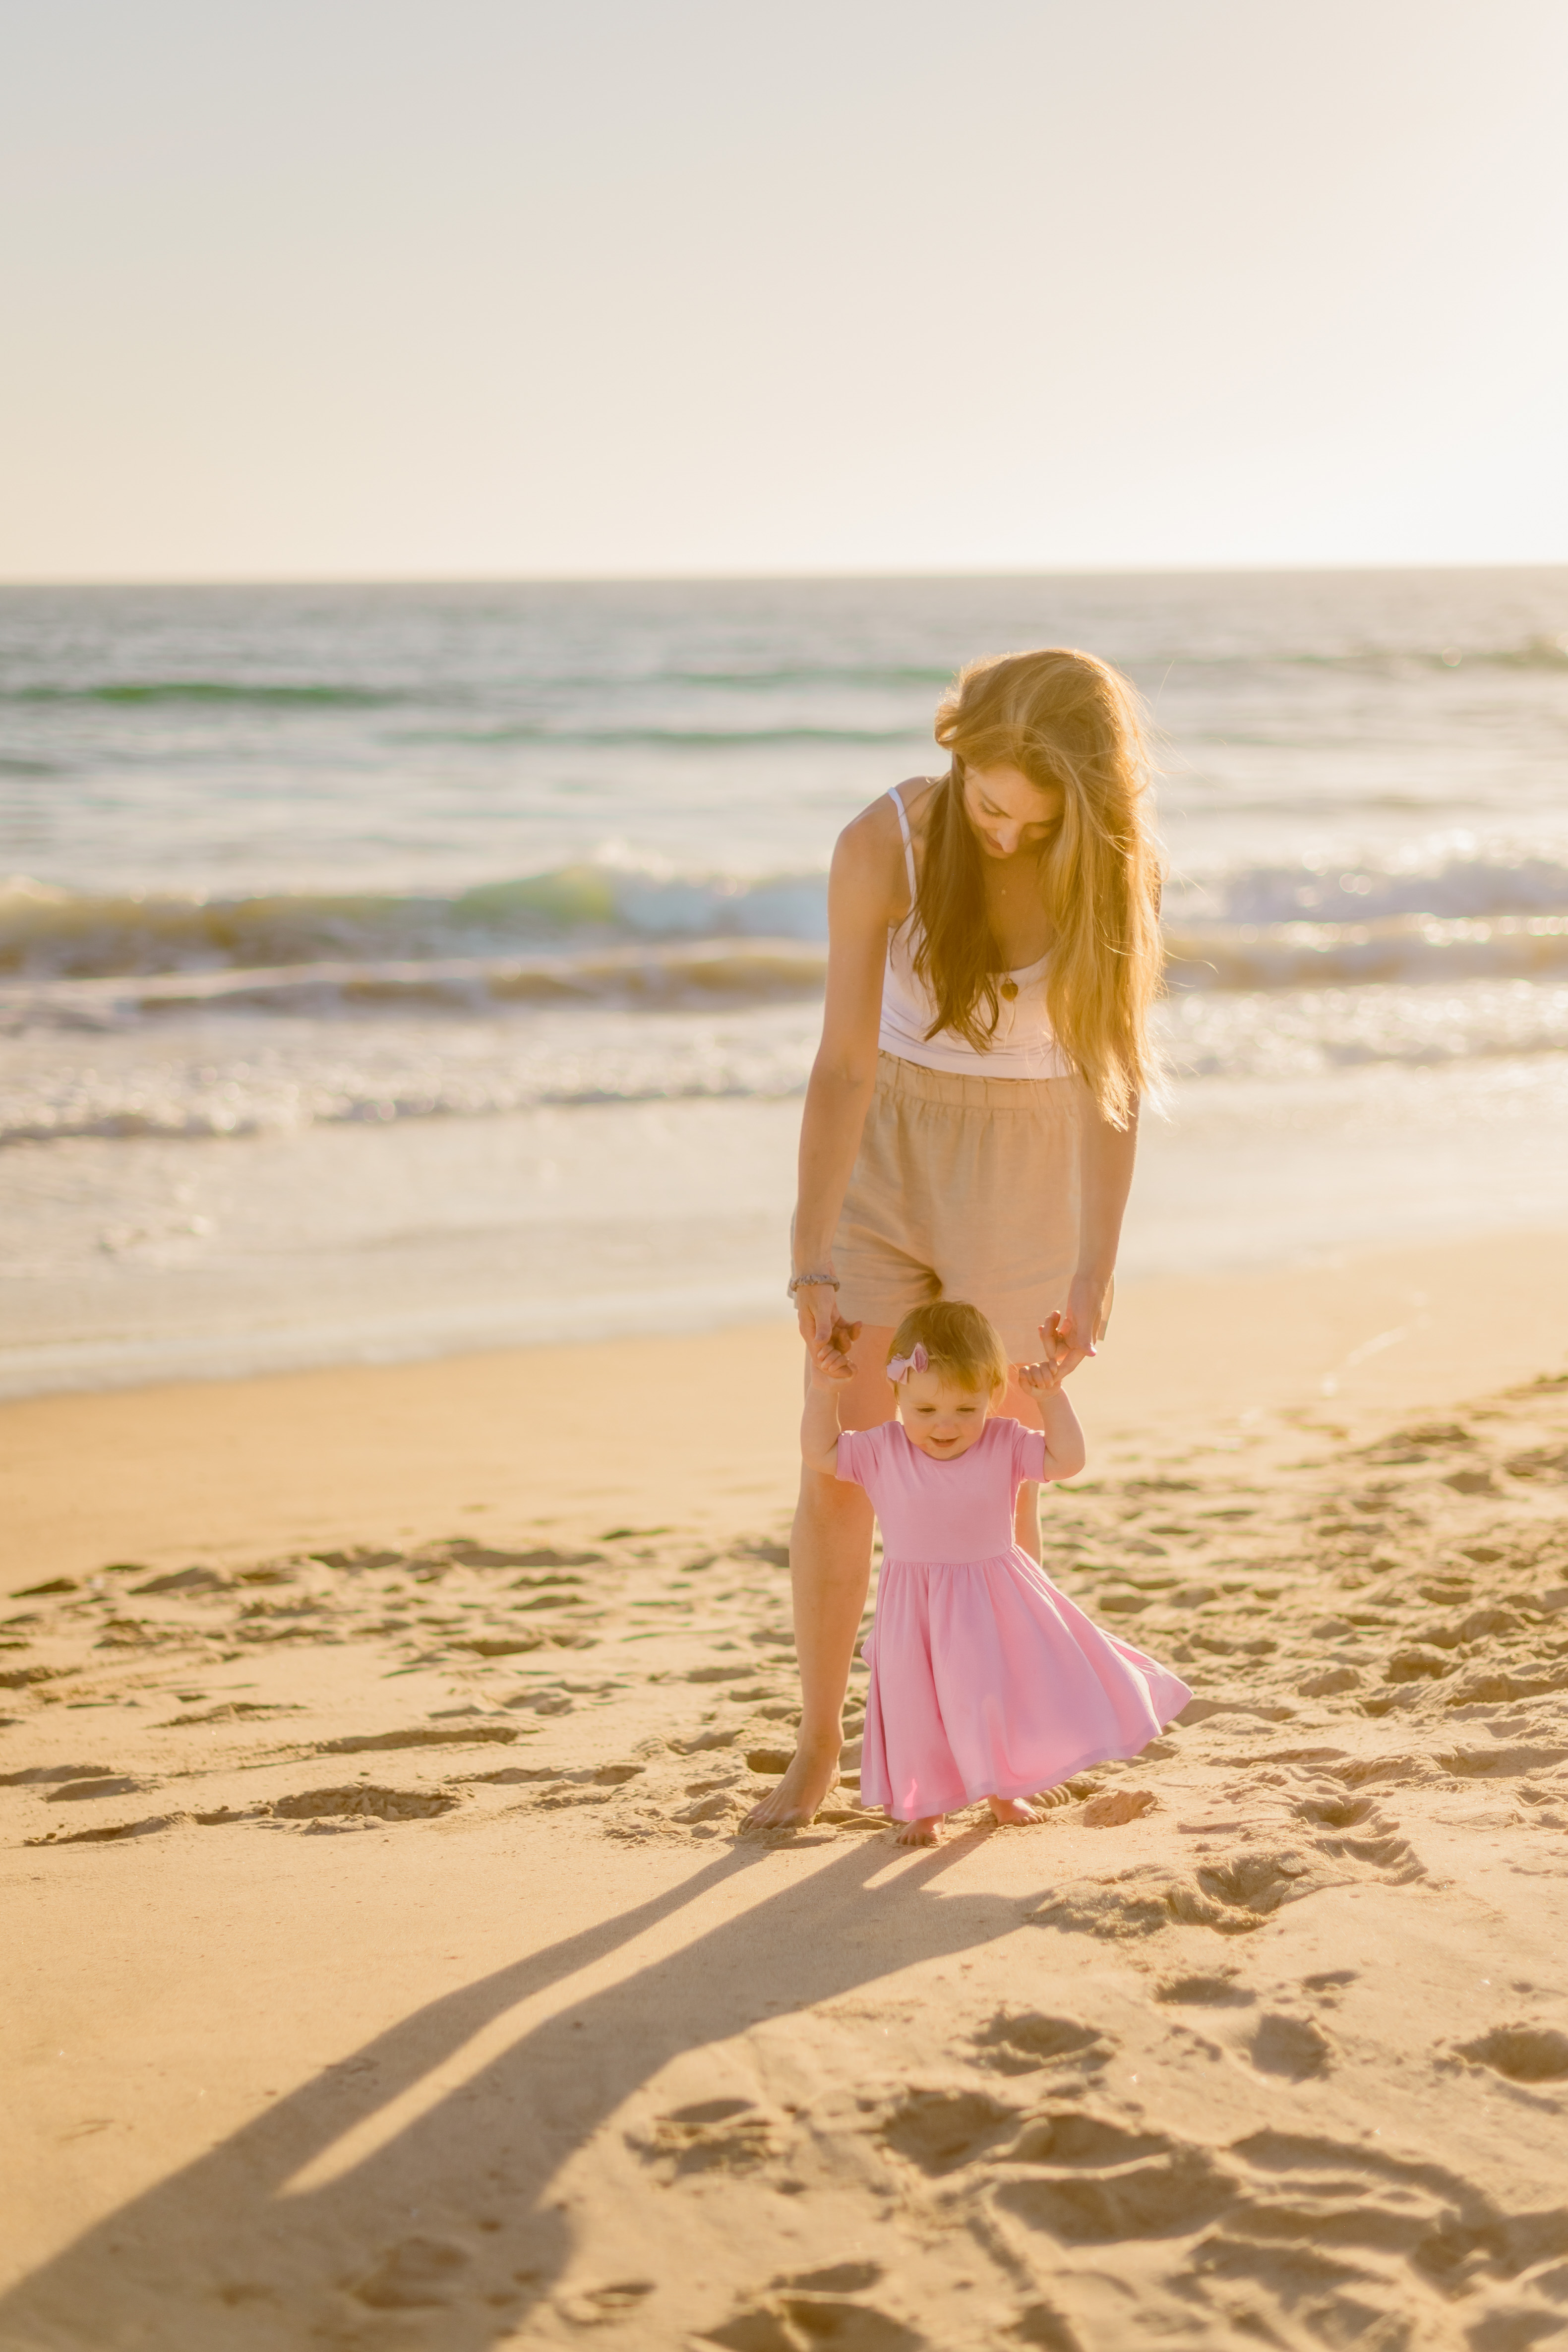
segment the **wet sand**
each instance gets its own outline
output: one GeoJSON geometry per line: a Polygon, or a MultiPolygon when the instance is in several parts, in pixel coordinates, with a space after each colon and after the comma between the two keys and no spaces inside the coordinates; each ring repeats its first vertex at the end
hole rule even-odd
{"type": "Polygon", "coordinates": [[[1226,1284],[1129,1287],[1104,1358],[1076,1386],[1093,1449],[1087,1478],[1047,1501],[1047,1563],[1076,1599],[1180,1668],[1198,1696],[1142,1759],[1085,1776],[1035,1830],[993,1832],[965,1815],[933,1853],[900,1852],[856,1797],[853,1719],[843,1784],[812,1830],[753,1843],[734,1832],[788,1754],[795,1704],[784,1567],[798,1360],[786,1328],[35,1402],[0,1409],[9,1622],[0,1628],[7,2085],[0,2343],[10,2348],[535,2346],[808,2347],[1366,2345],[1497,2352],[1568,2329],[1568,1249],[1554,1236],[1486,1241],[1226,1284]]]}

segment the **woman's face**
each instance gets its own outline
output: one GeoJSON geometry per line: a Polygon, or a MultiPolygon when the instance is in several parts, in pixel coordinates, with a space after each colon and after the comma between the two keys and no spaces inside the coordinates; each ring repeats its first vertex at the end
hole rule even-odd
{"type": "Polygon", "coordinates": [[[1022,850],[1037,852],[1045,846],[1060,824],[1065,798],[1060,786],[1037,786],[1019,770],[1005,765],[983,769],[970,766],[965,769],[963,789],[965,812],[984,854],[997,859],[1012,858],[1022,850]]]}

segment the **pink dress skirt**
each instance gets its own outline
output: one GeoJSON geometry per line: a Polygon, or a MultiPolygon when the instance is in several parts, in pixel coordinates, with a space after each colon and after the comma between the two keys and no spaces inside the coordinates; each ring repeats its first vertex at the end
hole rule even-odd
{"type": "Polygon", "coordinates": [[[1011,1419],[992,1418],[973,1447],[950,1462],[924,1455],[896,1421],[840,1437],[837,1475],[866,1488],[882,1526],[884,1553],[874,1625],[862,1652],[870,1668],[860,1780],[861,1799],[905,1821],[951,1811],[985,1796],[1028,1797],[1100,1762],[1134,1756],[1189,1703],[1190,1687],[1152,1658],[1097,1626],[1014,1541],[1013,1514],[1019,1486],[1045,1475],[1045,1437],[1011,1419]]]}

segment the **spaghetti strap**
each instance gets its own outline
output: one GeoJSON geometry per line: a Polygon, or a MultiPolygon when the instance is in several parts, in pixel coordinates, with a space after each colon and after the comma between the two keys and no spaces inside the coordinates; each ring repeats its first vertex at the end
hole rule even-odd
{"type": "Polygon", "coordinates": [[[902,838],[910,903],[910,915],[914,913],[917,901],[917,879],[911,833],[907,814],[899,786],[890,788],[887,796],[893,800],[898,814],[902,838]]]}

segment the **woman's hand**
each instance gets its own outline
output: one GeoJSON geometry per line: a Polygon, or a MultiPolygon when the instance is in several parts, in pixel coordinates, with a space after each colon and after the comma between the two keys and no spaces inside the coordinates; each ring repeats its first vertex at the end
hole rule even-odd
{"type": "Polygon", "coordinates": [[[1079,1276],[1071,1284],[1066,1308],[1053,1314],[1048,1327],[1041,1327],[1041,1335],[1051,1354],[1058,1382],[1086,1359],[1097,1353],[1097,1341],[1102,1337],[1109,1318],[1110,1283],[1079,1276]]]}

